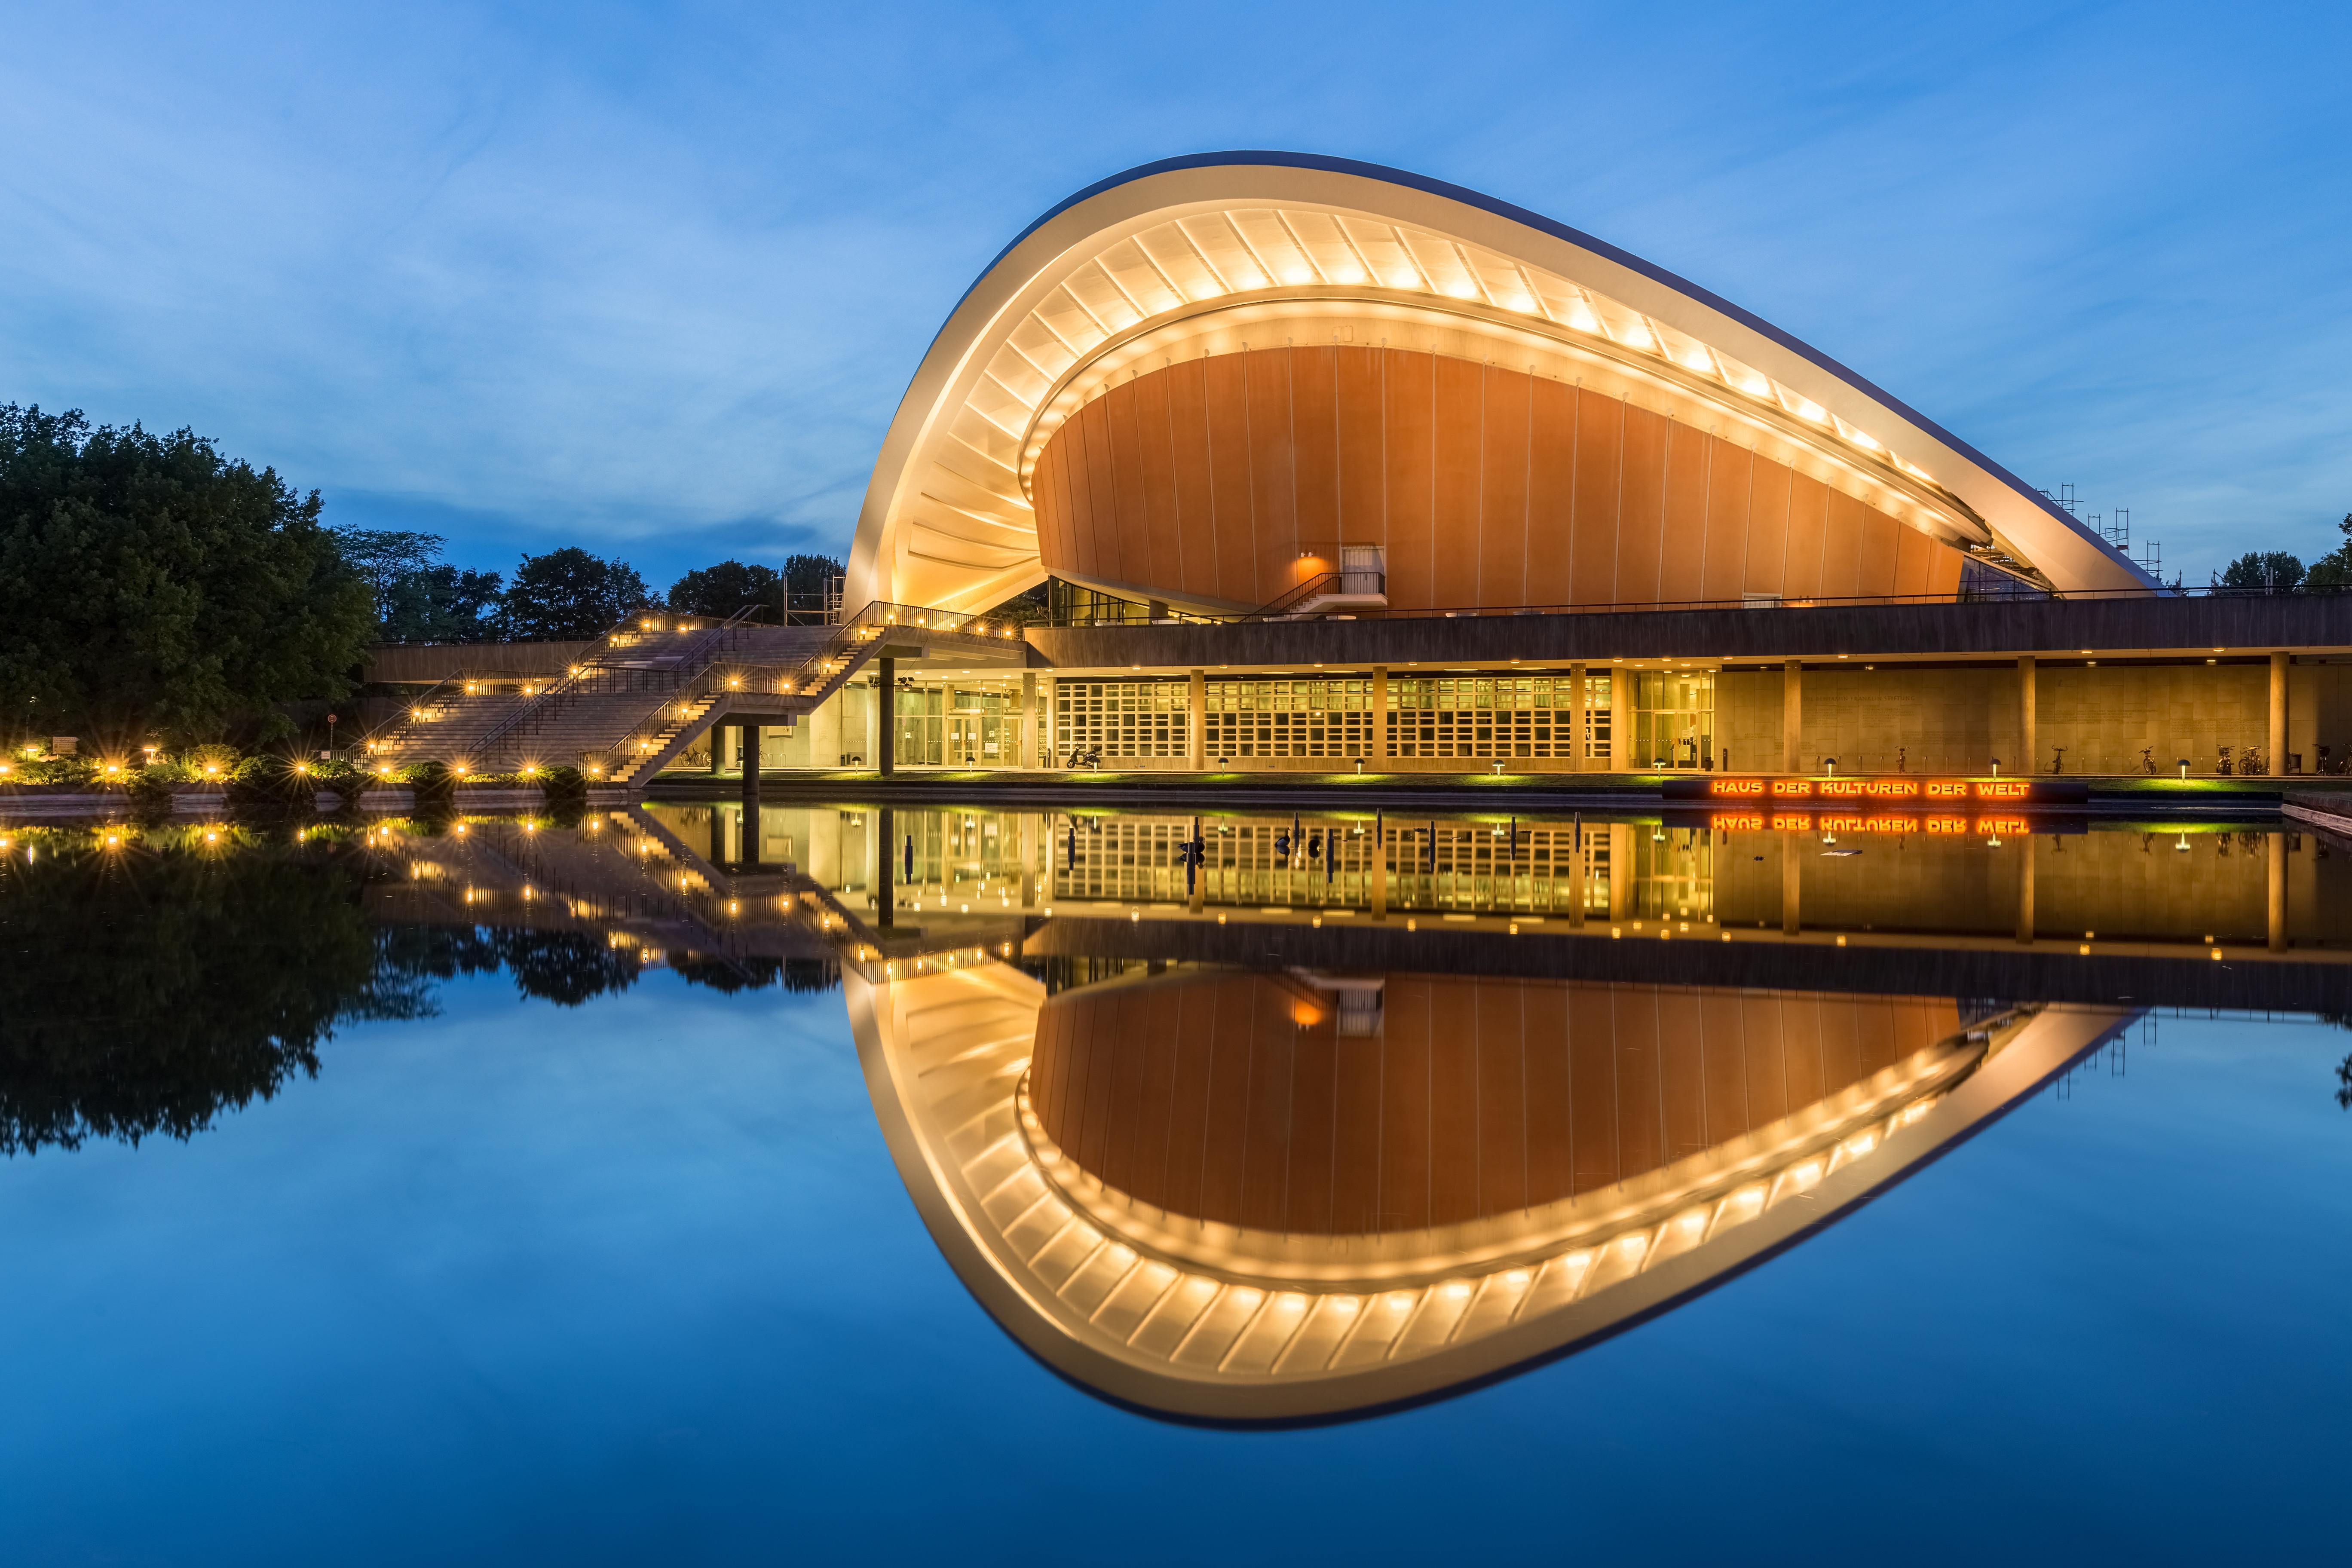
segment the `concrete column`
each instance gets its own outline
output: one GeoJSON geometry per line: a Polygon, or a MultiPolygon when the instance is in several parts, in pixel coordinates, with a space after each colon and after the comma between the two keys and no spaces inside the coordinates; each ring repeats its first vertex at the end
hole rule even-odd
{"type": "Polygon", "coordinates": [[[879,685],[877,690],[876,753],[877,770],[883,777],[894,775],[897,717],[895,708],[895,658],[882,658],[877,659],[879,685]]]}
{"type": "MultiPolygon", "coordinates": [[[[1585,742],[1589,721],[1589,707],[1586,690],[1587,667],[1581,663],[1570,666],[1571,695],[1571,771],[1581,772],[1590,770],[1591,761],[1587,757],[1585,742]]],[[[1580,877],[1582,859],[1580,851],[1576,858],[1580,877]]]]}
{"type": "MultiPolygon", "coordinates": [[[[1610,849],[1609,912],[1612,922],[1625,920],[1631,891],[1633,828],[1618,824],[1608,828],[1610,849]]],[[[1622,690],[1624,682],[1618,680],[1612,683],[1622,690]]],[[[1614,742],[1613,751],[1626,742],[1614,742]]]]}
{"type": "Polygon", "coordinates": [[[2011,771],[2022,775],[2031,775],[2039,772],[2038,716],[2038,684],[2035,658],[2024,655],[2018,659],[2020,703],[2019,746],[2023,754],[2011,764],[2011,771]]]}
{"type": "Polygon", "coordinates": [[[2021,861],[2018,881],[2018,902],[2016,941],[2022,944],[2031,944],[2034,940],[2037,918],[2035,877],[2037,858],[2034,839],[2030,834],[2014,841],[2021,861]]]}
{"type": "Polygon", "coordinates": [[[1781,857],[1781,900],[1784,934],[1793,936],[1801,931],[1801,869],[1810,841],[1808,834],[1789,830],[1780,835],[1781,857]]]}
{"type": "Polygon", "coordinates": [[[1782,721],[1783,772],[1792,775],[1811,771],[1805,766],[1802,741],[1802,666],[1800,661],[1790,660],[1784,665],[1784,694],[1782,721]]]}
{"type": "MultiPolygon", "coordinates": [[[[1625,772],[1634,742],[1633,700],[1634,687],[1629,671],[1615,668],[1612,672],[1612,739],[1608,762],[1610,771],[1625,772]]],[[[1612,888],[1618,879],[1612,859],[1612,888]]]]}
{"type": "MultiPolygon", "coordinates": [[[[1581,929],[1585,923],[1588,864],[1585,836],[1591,831],[1583,827],[1580,817],[1571,826],[1570,869],[1572,891],[1568,921],[1571,929],[1581,929]]],[[[1583,713],[1580,666],[1578,668],[1577,708],[1579,748],[1580,753],[1583,713]]]]}
{"type": "Polygon", "coordinates": [[[1371,672],[1371,706],[1370,729],[1371,755],[1366,764],[1374,771],[1391,771],[1389,734],[1389,671],[1386,666],[1376,666],[1371,672]]]}
{"type": "Polygon", "coordinates": [[[885,807],[877,814],[875,839],[876,872],[871,884],[875,890],[876,927],[887,929],[894,923],[897,862],[899,851],[896,839],[894,810],[885,807]]]}
{"type": "Polygon", "coordinates": [[[710,807],[708,858],[714,866],[724,865],[727,860],[727,840],[723,809],[714,803],[710,807]]]}
{"type": "Polygon", "coordinates": [[[1188,679],[1189,745],[1190,765],[1193,771],[1206,771],[1206,704],[1204,670],[1196,668],[1190,671],[1188,679]]]}
{"type": "Polygon", "coordinates": [[[1371,847],[1370,897],[1372,920],[1385,921],[1387,911],[1388,871],[1391,835],[1381,820],[1374,828],[1375,841],[1371,847]]]}
{"type": "MultiPolygon", "coordinates": [[[[2275,831],[2267,834],[2267,875],[2266,923],[2268,950],[2273,952],[2284,952],[2288,946],[2286,929],[2286,849],[2284,833],[2275,831]]],[[[2273,655],[2274,682],[2278,678],[2276,672],[2284,668],[2276,661],[2284,658],[2284,655],[2273,655]]],[[[2279,724],[2275,697],[2273,702],[2273,725],[2279,724]]]]}
{"type": "Polygon", "coordinates": [[[2268,718],[2268,740],[2272,776],[2283,776],[2286,770],[2289,739],[2287,701],[2289,655],[2282,650],[2270,654],[2268,718]]]}
{"type": "Polygon", "coordinates": [[[736,761],[731,728],[723,720],[714,723],[710,732],[714,774],[733,770],[736,761]]]}
{"type": "MultiPolygon", "coordinates": [[[[1040,820],[1036,813],[1024,812],[1018,815],[1018,850],[1021,867],[1019,886],[1021,906],[1025,909],[1036,907],[1036,866],[1040,820]]],[[[1029,680],[1029,689],[1034,694],[1034,676],[1029,680]]]]}
{"type": "MultiPolygon", "coordinates": [[[[1019,769],[1034,769],[1038,764],[1038,713],[1037,710],[1038,684],[1035,671],[1024,670],[1022,679],[1021,707],[1018,733],[1018,747],[1013,763],[1019,769]]],[[[1029,830],[1024,826],[1024,836],[1029,830]]]]}
{"type": "Polygon", "coordinates": [[[761,775],[761,730],[755,721],[742,724],[740,747],[742,761],[741,791],[744,822],[742,830],[747,849],[756,845],[761,775]]]}

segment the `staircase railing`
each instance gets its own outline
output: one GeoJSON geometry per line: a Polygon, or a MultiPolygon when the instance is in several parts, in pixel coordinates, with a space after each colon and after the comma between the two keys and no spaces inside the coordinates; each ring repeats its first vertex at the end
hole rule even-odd
{"type": "MultiPolygon", "coordinates": [[[[877,601],[866,607],[783,677],[770,691],[797,714],[811,711],[854,675],[896,634],[915,639],[941,635],[983,637],[999,644],[1018,643],[1019,624],[978,614],[877,601]]],[[[664,750],[659,738],[674,724],[691,722],[694,702],[727,690],[742,690],[740,676],[712,663],[682,686],[666,693],[606,752],[613,774],[634,773],[641,760],[654,758],[664,750]]]]}
{"type": "MultiPolygon", "coordinates": [[[[636,617],[608,631],[599,648],[549,688],[489,730],[474,743],[486,757],[493,744],[527,723],[558,711],[588,693],[589,684],[614,674],[622,662],[609,656],[627,650],[614,641],[635,626],[642,632],[642,618],[636,617]]],[[[744,622],[758,612],[757,604],[743,606],[719,625],[709,628],[675,653],[663,656],[664,669],[642,672],[656,679],[641,679],[641,671],[632,669],[632,689],[657,685],[659,677],[667,677],[672,692],[681,681],[688,683],[709,667],[744,622]]]]}
{"type": "Polygon", "coordinates": [[[1361,569],[1345,569],[1317,574],[1298,584],[1276,599],[1239,618],[1244,621],[1276,618],[1309,598],[1324,594],[1385,596],[1385,573],[1361,569]]]}

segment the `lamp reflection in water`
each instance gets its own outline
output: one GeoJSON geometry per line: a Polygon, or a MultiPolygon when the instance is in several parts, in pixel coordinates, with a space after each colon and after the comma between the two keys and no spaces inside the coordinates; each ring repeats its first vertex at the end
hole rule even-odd
{"type": "Polygon", "coordinates": [[[2128,1010],[2014,1010],[1972,1020],[1951,1000],[1416,974],[1351,976],[1195,969],[1137,973],[1055,994],[1008,964],[982,963],[950,971],[844,976],[850,1017],[883,1131],[926,1225],[967,1287],[1018,1342],[1062,1375],[1114,1402],[1166,1418],[1220,1425],[1297,1425],[1344,1419],[1444,1396],[1569,1352],[1635,1324],[1766,1259],[1966,1136],[2115,1031],[2128,1010]]]}

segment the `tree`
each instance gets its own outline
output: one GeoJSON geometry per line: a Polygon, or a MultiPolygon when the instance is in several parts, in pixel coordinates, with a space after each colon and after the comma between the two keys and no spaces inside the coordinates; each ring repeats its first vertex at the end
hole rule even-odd
{"type": "Polygon", "coordinates": [[[2338,527],[2346,541],[2336,550],[2313,563],[2305,580],[2305,589],[2341,592],[2352,588],[2352,513],[2347,513],[2338,527]]]}
{"type": "Polygon", "coordinates": [[[503,595],[497,624],[500,635],[512,640],[582,640],[601,637],[625,618],[651,604],[651,597],[640,574],[624,561],[601,559],[573,546],[538,556],[524,555],[503,595]]]}
{"type": "Polygon", "coordinates": [[[2252,593],[2281,594],[2293,593],[2305,576],[2305,567],[2296,556],[2284,552],[2248,552],[2238,558],[2215,580],[2214,586],[2252,593]]]}
{"type": "Polygon", "coordinates": [[[783,579],[773,570],[762,565],[748,565],[731,559],[712,567],[688,572],[671,586],[667,597],[669,609],[675,613],[719,616],[730,616],[749,603],[781,607],[779,595],[783,579]]]}
{"type": "Polygon", "coordinates": [[[378,531],[352,528],[332,531],[343,558],[369,585],[375,603],[377,641],[393,643],[436,643],[480,641],[491,636],[492,612],[502,597],[503,584],[499,573],[459,569],[440,561],[446,540],[440,535],[410,531],[378,531]]]}
{"type": "Polygon", "coordinates": [[[430,993],[383,965],[363,910],[364,866],[331,849],[293,848],[275,834],[227,852],[64,849],[11,864],[0,878],[0,929],[9,932],[9,962],[0,965],[0,1153],[74,1147],[89,1138],[192,1137],[226,1111],[272,1097],[290,1081],[318,1073],[318,1047],[342,1021],[430,1016],[430,993]]]}
{"type": "Polygon", "coordinates": [[[0,408],[0,711],[36,732],[68,731],[112,747],[161,732],[180,739],[214,739],[235,718],[257,718],[266,732],[284,732],[291,724],[270,710],[289,700],[346,696],[373,624],[369,589],[320,522],[320,495],[299,496],[272,471],[225,458],[211,442],[184,428],[168,436],[89,425],[79,411],[56,416],[11,405],[0,408]]]}
{"type": "Polygon", "coordinates": [[[843,574],[840,562],[829,556],[795,553],[785,558],[783,575],[788,597],[787,607],[792,616],[805,624],[822,624],[831,605],[834,582],[843,574]]]}
{"type": "Polygon", "coordinates": [[[494,571],[475,571],[442,563],[397,582],[379,631],[383,640],[397,643],[452,643],[486,641],[494,637],[504,586],[500,574],[494,571]]]}

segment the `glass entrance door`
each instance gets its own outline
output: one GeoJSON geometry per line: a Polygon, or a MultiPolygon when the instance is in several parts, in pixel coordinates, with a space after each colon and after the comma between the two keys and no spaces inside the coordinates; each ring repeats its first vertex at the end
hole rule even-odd
{"type": "Polygon", "coordinates": [[[1636,675],[1634,748],[1627,762],[1635,769],[1712,769],[1715,764],[1714,733],[1715,679],[1712,671],[1636,675]]]}

